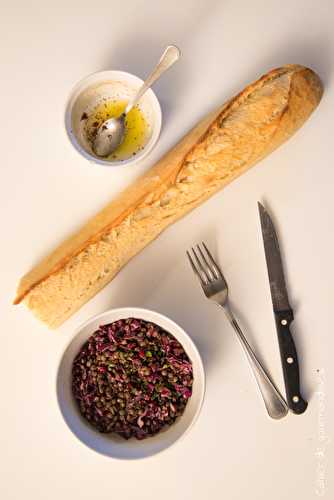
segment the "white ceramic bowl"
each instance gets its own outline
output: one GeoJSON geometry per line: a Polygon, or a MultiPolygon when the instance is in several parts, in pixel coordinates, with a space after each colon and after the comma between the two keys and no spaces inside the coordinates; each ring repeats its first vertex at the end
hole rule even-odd
{"type": "Polygon", "coordinates": [[[168,448],[181,438],[191,427],[199,415],[203,402],[205,387],[205,376],[202,361],[199,353],[193,342],[184,330],[170,319],[159,313],[139,308],[120,308],[111,310],[91,318],[76,331],[73,338],[63,354],[58,368],[56,389],[60,410],[69,428],[81,442],[97,452],[106,456],[119,459],[137,459],[151,456],[168,448]],[[152,437],[140,441],[133,438],[126,440],[114,434],[103,434],[94,429],[81,415],[72,394],[71,385],[71,373],[73,360],[83,344],[97,329],[100,325],[109,323],[130,317],[138,318],[155,323],[173,335],[183,346],[193,365],[193,393],[187,404],[183,415],[177,419],[174,424],[152,437]]]}
{"type": "Polygon", "coordinates": [[[143,82],[140,78],[129,73],[115,70],[116,71],[105,71],[92,74],[80,81],[73,89],[68,100],[65,113],[65,126],[67,134],[74,148],[84,157],[94,163],[107,166],[123,166],[131,164],[140,160],[150,152],[156,143],[159,137],[161,128],[161,108],[158,100],[153,90],[149,89],[142,97],[138,105],[147,123],[147,128],[142,150],[138,151],[136,155],[122,160],[114,160],[112,161],[96,156],[89,141],[88,141],[84,132],[84,124],[82,117],[84,113],[88,114],[105,98],[109,100],[128,100],[135,95],[143,82]]]}

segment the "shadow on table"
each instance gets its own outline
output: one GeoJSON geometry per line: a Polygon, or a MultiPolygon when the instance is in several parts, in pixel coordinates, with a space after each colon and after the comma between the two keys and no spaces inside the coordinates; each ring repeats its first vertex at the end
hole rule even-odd
{"type": "MultiPolygon", "coordinates": [[[[208,0],[204,2],[198,2],[195,9],[192,0],[184,0],[183,9],[189,4],[189,16],[185,27],[180,21],[178,8],[174,9],[170,5],[166,11],[166,26],[168,26],[168,32],[156,33],[154,25],[149,36],[145,11],[138,10],[134,15],[136,19],[136,28],[131,39],[127,33],[110,48],[110,54],[106,58],[102,69],[120,69],[134,74],[143,79],[147,77],[154,67],[167,45],[174,44],[181,49],[181,61],[168,71],[154,86],[154,92],[156,93],[162,107],[164,123],[168,123],[174,113],[182,108],[182,103],[188,90],[194,83],[194,73],[193,60],[195,56],[191,47],[191,43],[198,34],[205,30],[206,22],[213,16],[215,11],[222,3],[218,0],[208,0]],[[171,16],[176,20],[174,24],[170,22],[171,16]]],[[[199,76],[198,69],[195,74],[199,76]]]]}
{"type": "MultiPolygon", "coordinates": [[[[296,40],[295,35],[292,35],[292,38],[284,41],[275,51],[271,51],[263,60],[263,66],[264,70],[287,64],[301,64],[311,68],[318,73],[323,82],[325,89],[329,84],[333,71],[333,54],[330,47],[330,43],[325,34],[322,39],[312,40],[306,38],[305,40],[296,40]]],[[[255,72],[258,73],[258,63],[255,72]]]]}

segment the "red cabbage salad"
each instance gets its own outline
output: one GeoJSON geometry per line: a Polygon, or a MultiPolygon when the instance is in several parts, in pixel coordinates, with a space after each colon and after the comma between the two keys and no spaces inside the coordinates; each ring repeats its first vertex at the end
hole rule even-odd
{"type": "Polygon", "coordinates": [[[192,393],[193,377],[192,364],[181,344],[169,333],[156,324],[139,319],[126,318],[102,326],[86,341],[75,358],[72,369],[72,391],[81,413],[89,423],[103,433],[116,433],[127,439],[133,437],[141,439],[154,435],[167,426],[171,425],[183,412],[192,393]]]}

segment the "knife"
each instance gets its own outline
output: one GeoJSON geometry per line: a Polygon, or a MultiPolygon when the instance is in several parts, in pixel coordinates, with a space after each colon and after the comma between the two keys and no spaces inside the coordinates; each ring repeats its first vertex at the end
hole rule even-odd
{"type": "Polygon", "coordinates": [[[282,366],[288,406],[294,413],[299,414],[305,412],[308,404],[301,395],[300,390],[299,367],[297,354],[295,344],[290,329],[290,325],[294,318],[293,311],[289,303],[288,295],[285,280],[277,235],[272,221],[267,211],[260,202],[258,203],[265,254],[269,279],[272,302],[275,319],[282,366]]]}

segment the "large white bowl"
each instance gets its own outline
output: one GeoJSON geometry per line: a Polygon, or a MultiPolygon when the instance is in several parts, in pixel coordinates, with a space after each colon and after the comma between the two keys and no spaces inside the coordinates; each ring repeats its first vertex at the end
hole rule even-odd
{"type": "Polygon", "coordinates": [[[192,427],[200,412],[203,401],[205,388],[205,376],[202,362],[199,352],[191,339],[183,329],[170,319],[159,313],[139,308],[120,308],[111,310],[93,317],[83,324],[75,333],[73,338],[66,348],[61,358],[57,375],[57,382],[56,386],[58,403],[62,414],[68,426],[80,441],[97,452],[106,456],[119,459],[136,459],[148,457],[168,448],[177,441],[192,427]],[[177,419],[175,423],[158,434],[140,441],[134,438],[126,440],[114,434],[103,434],[94,429],[81,415],[72,394],[71,384],[73,360],[83,344],[98,328],[101,324],[105,324],[131,317],[138,318],[155,323],[170,333],[181,343],[192,363],[193,369],[193,393],[187,404],[183,415],[177,419]]]}
{"type": "Polygon", "coordinates": [[[136,156],[132,156],[123,160],[115,160],[111,161],[97,156],[92,150],[92,146],[87,140],[83,131],[82,115],[95,107],[103,98],[112,99],[128,100],[135,95],[143,83],[139,77],[127,72],[115,70],[94,73],[86,77],[76,84],[72,90],[67,103],[65,113],[65,126],[67,134],[74,148],[84,157],[94,163],[110,167],[123,166],[135,163],[144,158],[152,149],[155,145],[160,135],[162,117],[160,104],[153,90],[150,89],[143,95],[138,104],[146,120],[148,127],[146,137],[141,151],[137,152],[136,156]]]}

